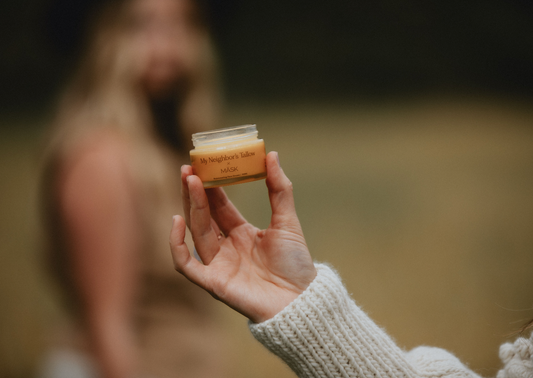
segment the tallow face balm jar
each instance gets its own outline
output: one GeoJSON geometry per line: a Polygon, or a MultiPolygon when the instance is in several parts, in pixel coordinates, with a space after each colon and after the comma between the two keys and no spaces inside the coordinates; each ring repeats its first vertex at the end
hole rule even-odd
{"type": "Polygon", "coordinates": [[[253,181],[266,178],[266,155],[264,141],[258,138],[258,133],[255,125],[243,125],[193,134],[192,141],[195,148],[190,151],[191,162],[193,173],[200,178],[205,188],[223,186],[253,181]]]}

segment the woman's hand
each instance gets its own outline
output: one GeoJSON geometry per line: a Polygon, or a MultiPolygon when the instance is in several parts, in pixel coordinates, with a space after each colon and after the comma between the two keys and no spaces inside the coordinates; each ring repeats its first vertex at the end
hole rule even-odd
{"type": "Polygon", "coordinates": [[[260,230],[247,222],[227,197],[222,188],[204,189],[201,180],[192,174],[192,167],[182,166],[182,189],[185,217],[175,216],[170,237],[170,243],[175,269],[194,283],[205,289],[212,295],[256,323],[262,322],[271,318],[285,307],[304,291],[317,274],[307,247],[295,209],[291,183],[280,167],[277,153],[272,152],[267,155],[267,184],[272,211],[271,223],[266,230],[260,230]],[[191,231],[196,249],[204,264],[192,257],[184,241],[186,224],[191,231]]]}

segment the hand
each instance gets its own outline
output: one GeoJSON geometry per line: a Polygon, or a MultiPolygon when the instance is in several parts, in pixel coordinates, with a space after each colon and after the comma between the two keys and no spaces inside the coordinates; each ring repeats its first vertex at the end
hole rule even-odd
{"type": "Polygon", "coordinates": [[[201,180],[192,174],[192,167],[182,166],[182,193],[186,220],[179,216],[175,216],[170,237],[170,243],[175,269],[194,283],[208,291],[212,295],[256,323],[270,319],[289,304],[306,289],[316,275],[316,270],[308,250],[295,209],[291,183],[280,167],[277,153],[271,152],[266,157],[267,173],[266,181],[272,210],[271,222],[267,230],[260,230],[246,221],[220,188],[204,190],[201,180]],[[192,258],[184,241],[186,223],[191,231],[196,249],[204,264],[192,258]]]}

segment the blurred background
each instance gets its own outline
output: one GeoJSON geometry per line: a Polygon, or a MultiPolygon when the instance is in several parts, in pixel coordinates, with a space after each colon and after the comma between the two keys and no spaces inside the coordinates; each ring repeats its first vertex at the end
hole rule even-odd
{"type": "MultiPolygon", "coordinates": [[[[494,376],[499,366],[498,346],[533,315],[533,45],[533,3],[526,0],[499,0],[434,2],[402,0],[322,1],[211,1],[213,31],[221,66],[225,103],[221,127],[255,122],[268,150],[279,150],[282,165],[294,184],[297,208],[314,259],[331,263],[339,270],[356,301],[406,349],[423,344],[446,348],[483,376],[494,376]]],[[[46,328],[62,313],[57,298],[43,267],[36,205],[37,179],[43,143],[58,92],[70,75],[77,51],[71,48],[77,37],[53,28],[53,32],[66,37],[59,45],[52,42],[48,14],[50,2],[43,0],[3,0],[0,4],[0,288],[0,378],[31,377],[44,348],[46,328]]],[[[227,343],[234,352],[234,377],[291,377],[292,372],[251,338],[244,318],[219,305],[220,317],[234,336],[227,343]]],[[[227,188],[227,192],[249,220],[261,227],[268,226],[269,208],[263,181],[227,188]]],[[[80,9],[72,0],[72,20],[80,9]]]]}

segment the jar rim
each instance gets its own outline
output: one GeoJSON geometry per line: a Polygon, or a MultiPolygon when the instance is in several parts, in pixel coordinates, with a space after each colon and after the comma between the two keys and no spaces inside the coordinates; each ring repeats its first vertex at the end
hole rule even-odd
{"type": "Polygon", "coordinates": [[[255,124],[247,124],[245,125],[235,126],[223,128],[192,134],[192,141],[194,146],[222,143],[237,141],[258,134],[257,129],[255,124]]]}

